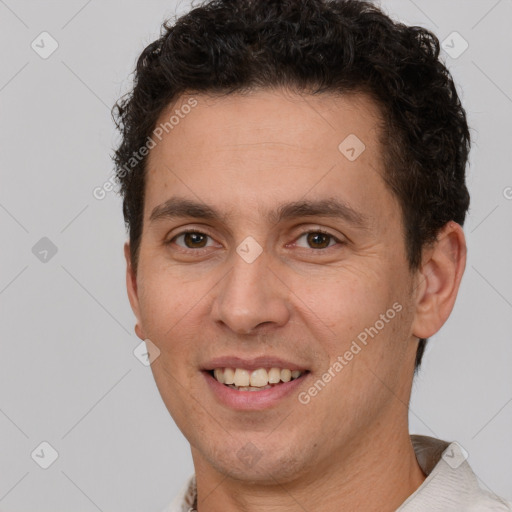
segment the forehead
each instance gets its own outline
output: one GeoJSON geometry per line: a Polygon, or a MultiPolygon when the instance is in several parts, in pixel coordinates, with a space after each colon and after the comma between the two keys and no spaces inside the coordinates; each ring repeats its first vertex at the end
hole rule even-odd
{"type": "Polygon", "coordinates": [[[378,108],[366,95],[301,94],[283,90],[259,90],[244,94],[183,96],[163,112],[157,124],[161,128],[159,137],[152,136],[157,145],[150,151],[147,164],[145,217],[149,217],[153,208],[175,194],[233,211],[250,209],[254,212],[270,211],[270,203],[341,196],[346,204],[360,203],[364,196],[371,202],[384,193],[382,153],[379,141],[380,120],[378,108]]]}
{"type": "Polygon", "coordinates": [[[219,150],[243,153],[261,150],[261,145],[265,145],[268,152],[283,153],[286,144],[291,148],[285,156],[290,159],[291,151],[304,152],[315,149],[337,154],[339,144],[349,135],[357,136],[375,150],[381,118],[379,108],[372,99],[361,93],[334,94],[330,93],[312,94],[293,92],[286,89],[262,89],[244,93],[235,93],[224,95],[183,95],[165,109],[158,120],[156,129],[161,132],[158,142],[164,142],[151,151],[150,160],[168,147],[172,147],[177,157],[181,155],[180,147],[185,141],[185,151],[191,148],[210,151],[216,145],[219,150]]]}

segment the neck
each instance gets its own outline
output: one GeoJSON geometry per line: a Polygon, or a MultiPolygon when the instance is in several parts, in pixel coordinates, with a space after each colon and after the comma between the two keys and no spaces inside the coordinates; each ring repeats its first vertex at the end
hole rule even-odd
{"type": "Polygon", "coordinates": [[[276,512],[294,512],[299,509],[332,512],[363,510],[370,512],[395,511],[422,484],[426,477],[417,462],[405,420],[405,429],[389,429],[386,434],[381,428],[376,432],[368,432],[360,438],[359,445],[351,446],[349,453],[344,449],[332,454],[322,465],[315,465],[305,474],[292,481],[282,484],[275,480],[269,485],[247,483],[219,473],[192,451],[196,473],[198,496],[198,512],[223,512],[272,510],[276,512]]]}

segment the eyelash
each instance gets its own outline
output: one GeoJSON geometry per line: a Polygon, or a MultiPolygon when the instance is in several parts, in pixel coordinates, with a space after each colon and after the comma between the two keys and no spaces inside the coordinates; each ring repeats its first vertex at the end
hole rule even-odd
{"type": "MultiPolygon", "coordinates": [[[[342,241],[330,233],[321,229],[315,229],[303,232],[295,239],[298,240],[305,235],[312,234],[322,234],[327,236],[339,244],[344,245],[345,242],[342,241]]],[[[173,243],[177,238],[188,233],[201,234],[213,239],[209,234],[196,229],[187,229],[178,233],[165,243],[165,245],[169,245],[173,243]]],[[[179,246],[182,252],[188,253],[192,253],[196,254],[208,249],[209,248],[202,248],[194,249],[186,248],[179,246]]],[[[322,249],[318,249],[308,248],[309,249],[301,248],[304,250],[308,251],[308,250],[318,254],[320,252],[324,252],[336,246],[333,245],[322,249]]]]}

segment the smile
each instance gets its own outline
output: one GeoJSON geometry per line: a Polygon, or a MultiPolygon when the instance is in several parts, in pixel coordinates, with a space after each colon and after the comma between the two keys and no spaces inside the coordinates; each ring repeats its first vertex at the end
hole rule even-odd
{"type": "Polygon", "coordinates": [[[273,367],[271,368],[259,368],[252,371],[241,368],[230,368],[214,368],[210,373],[218,382],[238,391],[261,391],[283,383],[287,383],[300,377],[305,373],[304,371],[273,367]]]}

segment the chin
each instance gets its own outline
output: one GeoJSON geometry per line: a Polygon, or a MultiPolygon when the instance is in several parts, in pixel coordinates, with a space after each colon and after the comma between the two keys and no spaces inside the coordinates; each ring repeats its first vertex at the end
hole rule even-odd
{"type": "Polygon", "coordinates": [[[298,479],[302,474],[306,473],[311,466],[306,459],[304,451],[295,447],[287,449],[282,446],[280,450],[273,447],[258,448],[249,441],[246,445],[234,450],[226,446],[213,452],[210,446],[205,457],[208,463],[220,473],[248,485],[276,485],[291,482],[298,479]]]}

